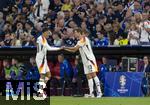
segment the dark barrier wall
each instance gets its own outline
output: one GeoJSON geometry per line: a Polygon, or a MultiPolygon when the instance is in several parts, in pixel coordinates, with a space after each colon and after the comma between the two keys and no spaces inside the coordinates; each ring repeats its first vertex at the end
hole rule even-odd
{"type": "MultiPolygon", "coordinates": [[[[94,46],[93,51],[95,55],[95,56],[100,57],[105,55],[108,56],[112,57],[127,56],[140,56],[138,57],[145,55],[150,55],[150,46],[111,46],[107,47],[109,46],[103,46],[105,47],[101,47],[97,48],[95,47],[94,46]]],[[[2,59],[6,57],[15,56],[25,57],[30,56],[30,57],[34,55],[36,55],[36,47],[0,47],[0,59],[2,59]]],[[[76,53],[71,53],[61,50],[63,51],[52,52],[48,52],[48,56],[54,56],[59,54],[62,53],[66,55],[74,55],[78,54],[78,52],[76,53]]]]}

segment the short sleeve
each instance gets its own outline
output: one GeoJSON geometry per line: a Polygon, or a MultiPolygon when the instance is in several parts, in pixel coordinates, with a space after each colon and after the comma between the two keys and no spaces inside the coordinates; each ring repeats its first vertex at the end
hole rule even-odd
{"type": "Polygon", "coordinates": [[[36,43],[39,43],[40,42],[38,38],[37,37],[36,43]]]}

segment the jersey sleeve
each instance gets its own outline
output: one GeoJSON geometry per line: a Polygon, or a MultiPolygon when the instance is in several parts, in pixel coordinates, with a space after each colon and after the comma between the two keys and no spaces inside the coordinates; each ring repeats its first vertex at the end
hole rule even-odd
{"type": "Polygon", "coordinates": [[[45,46],[48,51],[57,51],[61,49],[57,47],[53,47],[48,44],[46,40],[45,46]]]}
{"type": "Polygon", "coordinates": [[[46,39],[44,38],[42,38],[42,42],[41,40],[43,46],[46,47],[47,50],[50,51],[56,51],[61,49],[57,47],[52,47],[48,44],[46,39]]]}
{"type": "Polygon", "coordinates": [[[40,50],[40,44],[41,42],[39,38],[37,38],[36,42],[37,52],[41,51],[40,50]]]}
{"type": "Polygon", "coordinates": [[[57,51],[61,49],[57,47],[54,47],[50,46],[47,42],[46,44],[46,47],[48,51],[57,51]]]}
{"type": "Polygon", "coordinates": [[[37,44],[41,42],[40,41],[38,37],[36,41],[37,44]]]}

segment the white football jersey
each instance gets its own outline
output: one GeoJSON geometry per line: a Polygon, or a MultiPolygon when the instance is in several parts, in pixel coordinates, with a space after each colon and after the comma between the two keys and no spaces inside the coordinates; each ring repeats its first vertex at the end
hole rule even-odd
{"type": "Polygon", "coordinates": [[[84,37],[78,41],[79,42],[76,44],[80,46],[79,51],[80,52],[83,64],[85,64],[90,61],[93,61],[91,62],[96,63],[96,60],[91,47],[90,40],[86,37],[84,37]]]}
{"type": "Polygon", "coordinates": [[[42,57],[46,57],[47,53],[47,51],[55,51],[60,49],[60,48],[48,46],[50,45],[48,44],[46,38],[42,36],[39,36],[37,39],[37,43],[36,41],[37,45],[37,57],[44,58],[42,57]]]}

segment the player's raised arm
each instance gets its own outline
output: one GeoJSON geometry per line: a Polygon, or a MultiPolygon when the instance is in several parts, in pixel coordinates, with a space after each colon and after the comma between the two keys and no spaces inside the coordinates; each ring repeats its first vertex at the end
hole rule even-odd
{"type": "Polygon", "coordinates": [[[46,47],[48,51],[58,51],[62,49],[63,48],[57,47],[53,47],[51,46],[47,43],[46,42],[46,47]]]}
{"type": "Polygon", "coordinates": [[[52,34],[48,28],[44,28],[43,31],[42,37],[41,41],[43,46],[49,51],[57,51],[63,49],[58,47],[53,47],[49,45],[46,39],[48,38],[50,34],[52,34]]]}

